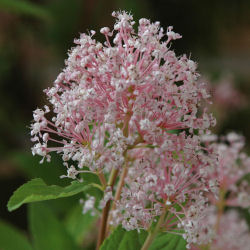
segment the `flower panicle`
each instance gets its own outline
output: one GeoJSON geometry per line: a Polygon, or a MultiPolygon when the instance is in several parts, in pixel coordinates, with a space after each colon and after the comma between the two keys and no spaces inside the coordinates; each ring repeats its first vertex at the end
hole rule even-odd
{"type": "Polygon", "coordinates": [[[236,186],[236,182],[247,172],[239,166],[249,166],[249,158],[241,152],[243,146],[242,139],[232,134],[226,136],[231,145],[215,142],[216,137],[210,133],[210,128],[216,124],[214,117],[204,107],[204,103],[209,102],[210,97],[206,90],[206,86],[198,82],[197,64],[185,55],[177,56],[170,46],[173,41],[182,38],[180,34],[174,32],[171,26],[164,31],[159,22],[153,22],[144,18],[139,20],[138,29],[136,29],[132,14],[122,11],[111,13],[116,20],[113,29],[104,26],[99,32],[105,36],[105,43],[100,43],[94,39],[95,31],[84,34],[74,41],[75,45],[69,52],[64,68],[55,81],[53,86],[45,90],[49,105],[41,109],[36,109],[33,114],[34,120],[31,126],[32,140],[35,144],[32,149],[32,154],[40,156],[50,162],[50,153],[54,151],[61,155],[68,174],[60,176],[82,181],[80,175],[87,171],[98,175],[101,185],[96,184],[105,194],[98,207],[95,197],[89,196],[83,207],[84,214],[92,209],[94,215],[101,208],[104,212],[101,241],[105,232],[106,222],[114,226],[121,224],[126,230],[141,229],[149,230],[151,224],[160,216],[163,222],[158,229],[165,232],[180,232],[186,240],[189,248],[193,244],[207,244],[213,235],[212,229],[204,225],[204,219],[211,203],[220,197],[221,185],[232,192],[231,204],[236,203],[235,199],[241,200],[242,206],[247,206],[245,185],[236,186]],[[234,195],[240,190],[244,190],[238,196],[234,195]],[[112,211],[108,217],[110,206],[112,211]],[[240,159],[241,165],[236,164],[240,159]],[[120,179],[117,185],[116,178],[120,179]]]}

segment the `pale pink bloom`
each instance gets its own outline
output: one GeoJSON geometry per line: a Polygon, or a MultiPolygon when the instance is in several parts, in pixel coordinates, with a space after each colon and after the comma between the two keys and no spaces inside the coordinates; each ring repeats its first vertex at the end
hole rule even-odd
{"type": "Polygon", "coordinates": [[[200,242],[207,242],[209,239],[202,239],[198,234],[204,224],[202,220],[208,205],[207,193],[213,193],[217,195],[218,187],[215,183],[211,183],[210,176],[214,170],[213,166],[217,164],[216,157],[206,157],[200,144],[199,137],[187,137],[184,132],[178,135],[164,135],[164,142],[161,146],[151,149],[147,148],[143,149],[135,149],[135,152],[130,152],[129,157],[134,158],[134,162],[130,165],[129,170],[122,193],[122,199],[116,203],[116,210],[114,210],[111,224],[114,225],[122,224],[124,228],[128,230],[137,229],[147,229],[152,221],[163,212],[166,207],[169,211],[168,216],[162,227],[163,231],[170,232],[180,231],[189,244],[200,242]]]}
{"type": "MultiPolygon", "coordinates": [[[[201,145],[200,135],[209,134],[209,128],[215,124],[215,119],[201,106],[209,97],[204,84],[197,82],[199,75],[196,71],[196,64],[185,55],[177,57],[170,47],[172,41],[182,37],[170,27],[165,32],[158,22],[153,23],[144,18],[139,20],[138,32],[134,30],[133,16],[125,12],[113,12],[116,22],[112,31],[105,27],[100,30],[107,40],[102,44],[94,39],[95,32],[91,30],[89,35],[83,33],[75,42],[76,46],[70,50],[66,66],[54,82],[54,86],[45,90],[51,108],[45,106],[45,110],[37,109],[34,113],[34,122],[31,126],[32,140],[36,142],[32,152],[50,160],[49,153],[55,151],[61,154],[64,163],[73,160],[77,166],[68,168],[67,177],[77,179],[77,174],[82,172],[81,168],[85,166],[95,173],[101,170],[108,174],[112,168],[123,169],[125,161],[128,166],[128,175],[121,193],[121,199],[115,202],[116,208],[113,212],[111,223],[115,225],[122,224],[127,230],[143,228],[147,229],[152,221],[168,206],[170,213],[164,225],[165,231],[182,230],[183,235],[189,244],[198,242],[197,230],[207,205],[206,193],[217,194],[219,183],[210,179],[217,165],[217,159],[213,151],[201,145]],[[50,108],[53,114],[52,120],[47,118],[50,108]]],[[[100,208],[113,198],[113,190],[107,187],[100,208]]],[[[94,199],[89,199],[83,211],[88,211],[94,204],[94,199]]]]}
{"type": "Polygon", "coordinates": [[[243,177],[250,173],[250,158],[243,152],[243,148],[245,144],[244,137],[232,132],[226,136],[221,138],[220,142],[210,143],[215,139],[210,136],[203,136],[203,140],[210,144],[208,147],[210,150],[218,154],[218,166],[211,176],[211,179],[216,179],[219,183],[219,187],[225,195],[227,193],[229,194],[225,198],[226,205],[233,206],[240,206],[246,208],[250,208],[250,189],[249,185],[246,181],[242,181],[243,177]]]}
{"type": "Polygon", "coordinates": [[[232,77],[229,76],[225,76],[214,86],[213,91],[213,98],[215,105],[217,105],[227,109],[234,108],[234,109],[241,108],[245,103],[245,98],[243,94],[238,91],[234,85],[232,77]]]}
{"type": "Polygon", "coordinates": [[[212,244],[212,248],[216,249],[227,250],[248,250],[250,245],[250,234],[248,226],[245,220],[239,218],[238,214],[234,211],[230,211],[228,212],[222,216],[220,224],[218,233],[215,240],[214,240],[212,244]]]}
{"type": "MultiPolygon", "coordinates": [[[[240,218],[236,211],[230,210],[221,216],[219,226],[215,234],[215,231],[209,243],[209,249],[214,250],[248,250],[250,245],[250,232],[247,224],[244,220],[240,218]]],[[[216,212],[211,210],[208,213],[207,221],[203,221],[209,226],[215,228],[216,226],[217,216],[216,212]]],[[[200,234],[204,236],[210,233],[208,229],[205,231],[200,231],[200,234]]],[[[200,250],[199,246],[192,245],[190,250],[200,250]]]]}
{"type": "Polygon", "coordinates": [[[45,90],[51,108],[45,106],[45,110],[37,109],[34,113],[34,122],[31,126],[32,140],[36,142],[32,152],[50,160],[49,153],[55,151],[62,154],[63,161],[75,160],[79,168],[87,166],[92,170],[105,168],[109,170],[112,166],[121,166],[124,160],[122,156],[127,144],[132,144],[139,134],[148,143],[163,143],[161,136],[171,130],[188,128],[192,134],[193,129],[207,130],[210,126],[215,124],[214,118],[203,110],[198,117],[198,109],[201,101],[208,98],[204,86],[197,82],[196,64],[184,55],[178,58],[170,48],[170,41],[182,38],[169,27],[166,32],[160,27],[159,22],[152,23],[146,19],[140,19],[137,33],[133,28],[134,22],[132,16],[125,12],[114,12],[113,16],[117,19],[113,30],[102,28],[101,32],[106,38],[106,42],[102,44],[93,38],[95,32],[91,30],[89,35],[81,34],[79,39],[75,39],[76,46],[70,50],[66,66],[54,82],[54,86],[45,90]],[[46,118],[51,109],[53,113],[52,120],[46,118]],[[165,35],[168,40],[161,40],[165,35]],[[106,146],[104,140],[108,140],[106,146]]]}

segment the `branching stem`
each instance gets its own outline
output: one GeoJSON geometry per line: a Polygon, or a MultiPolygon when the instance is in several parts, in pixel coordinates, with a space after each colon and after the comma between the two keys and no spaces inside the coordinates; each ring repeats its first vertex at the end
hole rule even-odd
{"type": "MultiPolygon", "coordinates": [[[[124,151],[123,155],[125,159],[125,164],[123,168],[122,172],[118,185],[112,206],[112,210],[115,209],[116,203],[120,198],[121,193],[125,180],[128,170],[128,162],[127,151],[134,148],[137,144],[144,142],[141,136],[139,136],[136,141],[132,145],[128,145],[126,150],[124,151]]],[[[99,250],[100,247],[105,238],[109,231],[109,222],[111,218],[110,214],[110,210],[111,200],[109,200],[104,208],[102,212],[101,222],[101,226],[99,232],[98,238],[97,245],[96,249],[99,250]]],[[[108,184],[106,181],[105,177],[102,172],[98,172],[98,176],[101,182],[104,187],[104,189],[108,186],[113,187],[119,171],[118,169],[113,168],[109,177],[108,184]]]]}
{"type": "MultiPolygon", "coordinates": [[[[120,177],[116,192],[115,194],[114,201],[113,200],[111,211],[113,211],[116,207],[116,203],[120,198],[121,193],[123,185],[124,185],[126,174],[127,176],[128,168],[128,160],[126,154],[125,156],[125,166],[123,168],[122,173],[120,177]]],[[[108,235],[110,228],[109,223],[111,219],[111,215],[109,213],[108,222],[106,226],[106,235],[108,235]]]]}
{"type": "Polygon", "coordinates": [[[102,171],[98,171],[97,174],[98,177],[104,189],[105,189],[105,188],[107,184],[106,179],[102,171]]]}

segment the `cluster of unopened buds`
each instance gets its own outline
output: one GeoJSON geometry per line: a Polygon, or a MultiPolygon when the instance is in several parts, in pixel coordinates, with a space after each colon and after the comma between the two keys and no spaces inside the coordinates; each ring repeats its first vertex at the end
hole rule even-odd
{"type": "MultiPolygon", "coordinates": [[[[50,105],[34,111],[34,122],[31,126],[32,140],[36,143],[31,151],[50,162],[50,153],[54,151],[61,154],[68,173],[62,176],[81,181],[86,181],[81,174],[86,172],[96,174],[101,182],[97,184],[103,192],[103,198],[98,205],[95,197],[89,196],[83,205],[83,212],[91,210],[93,214],[101,208],[102,212],[99,240],[99,246],[107,235],[119,224],[127,230],[143,229],[151,231],[142,249],[148,248],[157,232],[181,234],[187,242],[187,248],[210,244],[221,244],[215,236],[220,233],[226,220],[234,222],[238,217],[229,213],[223,217],[224,207],[233,205],[246,207],[250,205],[248,185],[243,182],[238,183],[245,174],[250,172],[250,159],[244,154],[240,152],[243,145],[241,137],[231,133],[227,137],[228,143],[217,143],[209,129],[215,125],[215,118],[204,109],[204,103],[209,102],[210,95],[206,91],[206,86],[197,81],[199,75],[196,71],[196,64],[185,55],[177,57],[170,47],[171,41],[182,38],[169,27],[165,33],[158,22],[152,23],[146,19],[139,19],[138,31],[134,30],[135,23],[132,16],[125,12],[113,12],[116,22],[112,31],[107,27],[100,29],[106,40],[103,44],[94,39],[95,32],[91,30],[89,35],[81,34],[80,38],[75,40],[76,47],[71,49],[63,72],[58,75],[53,87],[45,90],[50,105]],[[208,220],[208,214],[219,214],[215,222],[208,220]],[[53,115],[46,118],[51,110],[53,115]],[[153,222],[157,225],[152,227],[153,222]]],[[[244,239],[249,239],[249,232],[244,239]]],[[[241,230],[246,231],[243,225],[241,230]]]]}

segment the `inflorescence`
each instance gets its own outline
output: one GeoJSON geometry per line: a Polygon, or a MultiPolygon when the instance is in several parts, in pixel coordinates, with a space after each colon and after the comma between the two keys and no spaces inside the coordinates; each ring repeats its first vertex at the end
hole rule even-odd
{"type": "MultiPolygon", "coordinates": [[[[248,208],[250,202],[244,183],[237,185],[239,179],[249,172],[249,158],[241,152],[242,139],[234,134],[228,135],[229,144],[215,142],[215,136],[211,135],[210,128],[216,124],[215,119],[204,108],[210,97],[206,90],[206,86],[198,81],[197,65],[185,55],[177,57],[170,47],[172,41],[182,37],[169,26],[165,32],[158,22],[152,23],[147,19],[140,19],[136,30],[132,15],[125,12],[113,12],[116,21],[113,31],[106,27],[100,30],[106,40],[103,44],[94,39],[95,31],[90,31],[90,35],[82,34],[75,41],[76,46],[70,50],[66,65],[55,81],[53,87],[46,89],[45,93],[50,104],[34,111],[34,122],[31,126],[32,141],[36,142],[32,150],[33,154],[42,156],[42,161],[50,161],[50,154],[53,150],[61,155],[67,170],[65,177],[78,180],[85,168],[98,176],[102,175],[101,182],[104,192],[103,200],[99,203],[99,208],[104,208],[109,201],[113,203],[107,223],[112,227],[120,224],[127,230],[149,229],[151,224],[163,215],[164,219],[159,228],[163,232],[182,234],[189,246],[193,244],[208,244],[215,235],[213,223],[205,223],[207,214],[211,213],[211,205],[216,209],[221,192],[231,191],[227,201],[227,205],[238,204],[248,208]],[[116,185],[113,178],[117,178],[121,181],[116,185]],[[111,182],[105,181],[112,175],[111,182]],[[75,163],[69,166],[69,161],[75,163]]],[[[92,210],[96,201],[92,196],[84,205],[84,211],[92,210]]]]}

